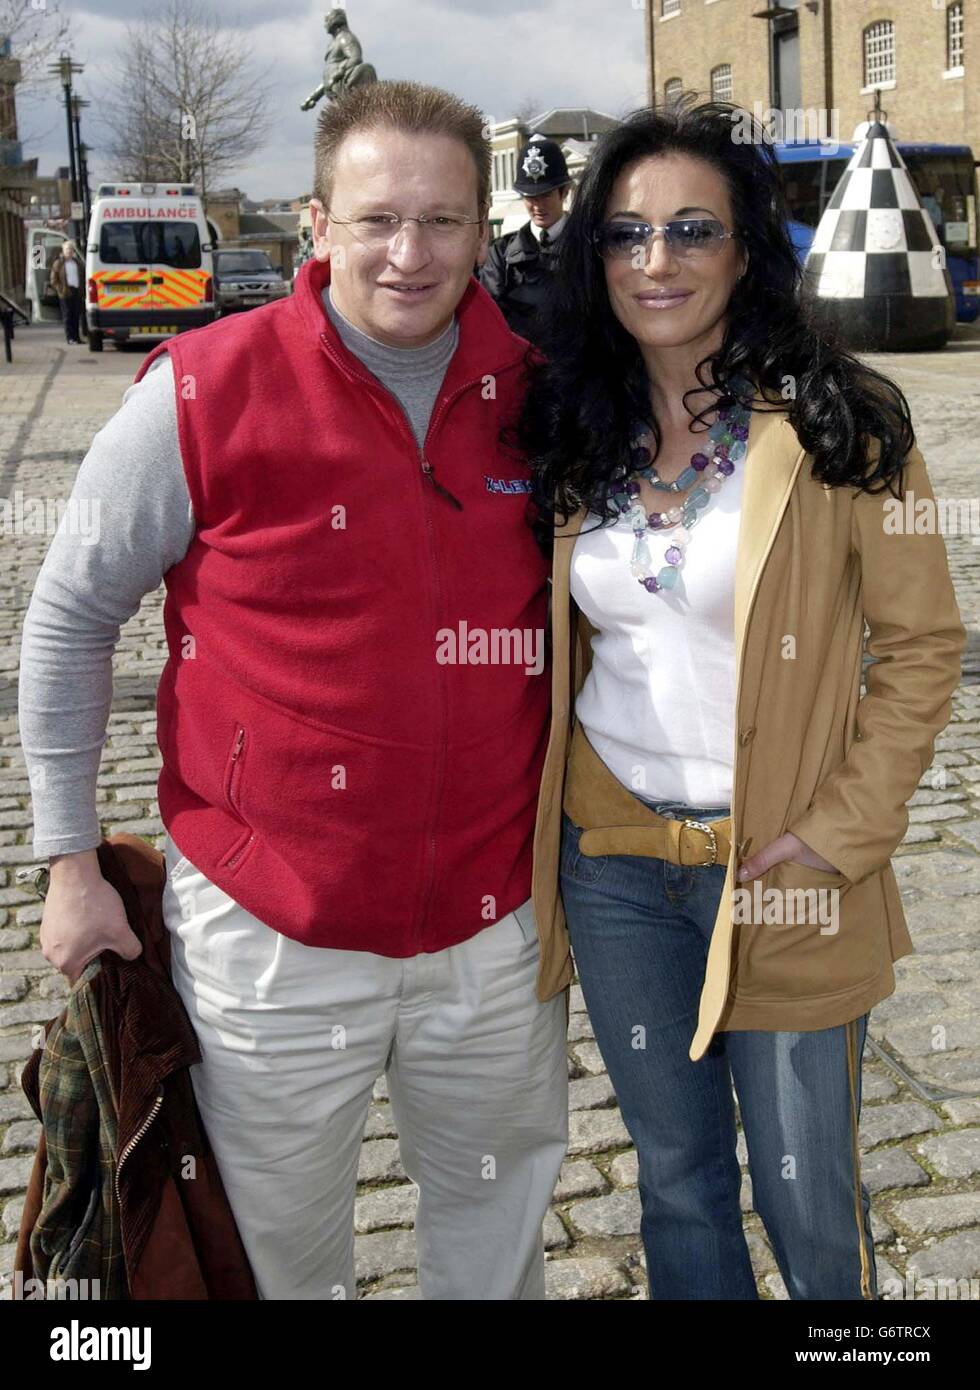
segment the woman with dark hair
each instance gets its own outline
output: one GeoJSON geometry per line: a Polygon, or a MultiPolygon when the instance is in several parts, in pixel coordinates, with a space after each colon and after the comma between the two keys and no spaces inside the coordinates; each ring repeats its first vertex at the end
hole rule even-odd
{"type": "Polygon", "coordinates": [[[649,1292],[654,1299],[756,1299],[757,1289],[742,1226],[733,1083],[747,1147],[754,1208],[763,1219],[791,1299],[874,1299],[877,1294],[869,1201],[858,1159],[861,1065],[869,1008],[895,990],[893,961],[913,950],[889,858],[907,830],[907,806],[948,718],[965,640],[940,534],[914,534],[895,524],[896,496],[934,499],[903,396],[893,384],[823,337],[809,324],[773,156],[760,129],[746,141],[747,113],[714,103],[637,112],[599,143],[567,223],[550,309],[545,363],[536,369],[520,430],[535,467],[539,534],[552,545],[553,720],[537,815],[534,898],[543,948],[538,992],[544,999],[571,980],[570,942],[596,1037],[637,1150],[649,1292]],[[865,622],[869,625],[867,691],[860,695],[865,622]]]}

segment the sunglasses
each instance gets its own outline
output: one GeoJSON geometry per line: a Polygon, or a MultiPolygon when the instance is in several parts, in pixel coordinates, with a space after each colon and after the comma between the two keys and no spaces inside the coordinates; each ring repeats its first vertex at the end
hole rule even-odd
{"type": "Polygon", "coordinates": [[[600,227],[593,237],[600,255],[607,259],[632,259],[641,248],[646,259],[654,234],[662,231],[667,247],[677,256],[713,256],[720,252],[726,240],[737,239],[738,233],[727,230],[721,222],[712,218],[679,218],[659,226],[645,221],[611,221],[600,227]]]}

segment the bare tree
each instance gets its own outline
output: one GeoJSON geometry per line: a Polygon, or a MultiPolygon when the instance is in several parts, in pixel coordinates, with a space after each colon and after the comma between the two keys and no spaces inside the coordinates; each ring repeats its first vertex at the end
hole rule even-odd
{"type": "MultiPolygon", "coordinates": [[[[30,0],[0,0],[0,61],[5,53],[20,64],[20,78],[16,87],[20,139],[26,148],[45,141],[57,130],[64,131],[64,117],[51,119],[50,111],[42,106],[43,99],[56,87],[59,78],[48,71],[48,64],[69,46],[69,22],[60,9],[58,0],[47,0],[42,7],[30,0]],[[38,125],[38,112],[45,110],[41,125],[38,125]]],[[[0,139],[12,139],[14,124],[13,105],[5,111],[0,107],[0,139]]]]}
{"type": "Polygon", "coordinates": [[[535,97],[531,96],[523,99],[516,107],[514,111],[514,116],[522,126],[527,127],[532,119],[542,113],[543,109],[540,103],[535,97]]]}
{"type": "Polygon", "coordinates": [[[107,134],[104,150],[120,175],[153,180],[169,179],[195,183],[202,196],[263,141],[272,124],[272,92],[268,79],[271,69],[253,73],[253,50],[239,30],[226,29],[201,0],[168,0],[160,11],[145,12],[141,20],[127,28],[115,78],[102,103],[102,122],[107,134]]]}
{"type": "Polygon", "coordinates": [[[22,93],[34,87],[49,85],[57,80],[48,73],[46,64],[58,56],[67,43],[69,35],[69,22],[60,9],[58,0],[46,0],[42,6],[29,0],[0,0],[0,53],[8,40],[11,56],[20,62],[22,75],[17,90],[22,93]]]}

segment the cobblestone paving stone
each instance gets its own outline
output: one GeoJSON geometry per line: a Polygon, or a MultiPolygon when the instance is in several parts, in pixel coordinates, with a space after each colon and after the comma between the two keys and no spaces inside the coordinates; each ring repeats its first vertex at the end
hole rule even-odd
{"type": "MultiPolygon", "coordinates": [[[[897,991],[872,1012],[863,1075],[861,1138],[864,1178],[872,1194],[879,1282],[980,1278],[980,1024],[977,1017],[980,929],[980,550],[969,535],[949,535],[947,550],[970,643],[949,726],[911,804],[909,833],[894,862],[917,952],[896,964],[897,991]]],[[[22,619],[47,537],[0,536],[0,1212],[0,1276],[9,1272],[38,1127],[18,1085],[33,1028],[60,1010],[67,987],[37,950],[41,904],[16,882],[16,869],[32,864],[29,790],[17,733],[16,684],[22,619]]],[[[577,986],[572,989],[569,1038],[570,1146],[545,1229],[548,1298],[568,1300],[645,1298],[636,1161],[577,986]]],[[[91,438],[116,408],[142,357],[139,351],[108,351],[99,357],[64,345],[55,326],[18,331],[13,367],[0,366],[0,456],[5,462],[0,496],[65,497],[91,438]]],[[[161,588],[124,628],[116,659],[115,697],[100,778],[100,813],[108,833],[126,829],[163,845],[154,788],[158,761],[153,710],[156,682],[165,657],[161,588]]],[[[980,416],[980,327],[960,328],[945,352],[874,358],[906,390],[936,496],[969,498],[976,493],[976,423],[980,416]]],[[[415,1299],[414,1186],[404,1178],[383,1077],[378,1080],[363,1143],[355,1213],[357,1274],[362,1298],[415,1299]]],[[[739,1135],[744,1221],[761,1298],[784,1299],[787,1295],[761,1221],[752,1209],[744,1139],[739,1135]]]]}

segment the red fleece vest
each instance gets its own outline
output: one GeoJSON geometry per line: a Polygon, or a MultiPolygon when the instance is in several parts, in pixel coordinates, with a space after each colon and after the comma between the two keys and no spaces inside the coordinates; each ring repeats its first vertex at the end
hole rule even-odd
{"type": "Polygon", "coordinates": [[[402,957],[439,950],[467,939],[530,897],[532,834],[549,717],[549,673],[527,674],[544,643],[547,568],[525,520],[527,467],[498,437],[521,403],[525,342],[512,334],[484,289],[471,281],[459,308],[460,341],[433,411],[423,458],[399,403],[340,341],[321,304],[330,267],[314,260],[302,267],[293,297],[173,338],[149,355],[137,377],[163,349],[173,357],[182,460],[198,529],[185,557],[167,572],[164,617],[169,653],[157,695],[161,818],[181,852],[212,881],[267,925],[304,943],[402,957]],[[433,477],[462,503],[461,511],[434,485],[433,477]]]}

